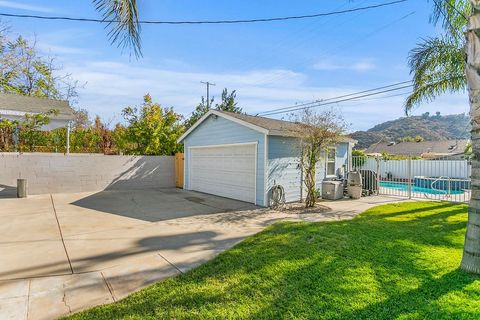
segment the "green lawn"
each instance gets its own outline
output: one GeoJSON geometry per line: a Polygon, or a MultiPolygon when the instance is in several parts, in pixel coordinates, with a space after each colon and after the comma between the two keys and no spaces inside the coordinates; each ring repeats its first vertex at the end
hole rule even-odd
{"type": "Polygon", "coordinates": [[[251,237],[202,266],[183,275],[149,287],[116,304],[99,307],[70,317],[74,319],[220,319],[228,318],[251,319],[432,319],[480,319],[480,278],[469,275],[457,269],[460,262],[467,215],[467,206],[449,203],[418,202],[387,205],[372,208],[352,221],[316,223],[278,223],[251,237]]]}

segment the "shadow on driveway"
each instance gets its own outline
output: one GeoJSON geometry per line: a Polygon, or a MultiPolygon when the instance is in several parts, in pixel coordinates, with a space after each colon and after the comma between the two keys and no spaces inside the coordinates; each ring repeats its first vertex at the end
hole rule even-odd
{"type": "Polygon", "coordinates": [[[258,208],[252,204],[240,201],[215,196],[201,193],[188,191],[177,189],[160,189],[137,190],[109,190],[102,191],[70,203],[73,205],[94,210],[126,217],[152,222],[162,221],[194,216],[240,210],[248,210],[258,208]]]}

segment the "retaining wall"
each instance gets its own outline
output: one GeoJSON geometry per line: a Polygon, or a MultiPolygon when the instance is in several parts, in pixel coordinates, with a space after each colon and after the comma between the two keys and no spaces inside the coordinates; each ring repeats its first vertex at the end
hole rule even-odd
{"type": "Polygon", "coordinates": [[[106,189],[142,189],[175,187],[174,156],[123,156],[92,154],[72,154],[68,155],[52,153],[0,153],[0,193],[14,192],[17,178],[27,178],[29,194],[62,193],[93,191],[98,191],[106,189]]]}

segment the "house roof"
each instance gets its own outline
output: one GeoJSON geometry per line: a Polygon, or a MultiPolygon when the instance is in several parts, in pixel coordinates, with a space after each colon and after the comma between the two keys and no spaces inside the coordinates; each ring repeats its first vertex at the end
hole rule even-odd
{"type": "Polygon", "coordinates": [[[394,155],[417,156],[421,156],[425,154],[450,155],[463,154],[466,146],[470,140],[442,140],[440,141],[405,142],[393,143],[380,142],[371,146],[365,150],[365,154],[380,154],[385,153],[394,155]]]}
{"type": "Polygon", "coordinates": [[[74,119],[74,112],[67,101],[49,99],[45,98],[34,97],[11,94],[0,93],[0,115],[4,114],[22,116],[27,113],[31,113],[36,114],[41,113],[45,113],[53,109],[57,110],[58,114],[51,117],[60,120],[70,120],[74,119]]]}
{"type": "MultiPolygon", "coordinates": [[[[274,119],[263,117],[215,110],[211,110],[200,119],[177,140],[180,142],[194,130],[199,125],[212,114],[223,117],[230,120],[265,134],[270,135],[278,136],[297,137],[301,136],[300,124],[294,122],[274,119]]],[[[349,142],[356,143],[356,140],[352,139],[349,137],[345,136],[343,140],[345,142],[349,142]]]]}

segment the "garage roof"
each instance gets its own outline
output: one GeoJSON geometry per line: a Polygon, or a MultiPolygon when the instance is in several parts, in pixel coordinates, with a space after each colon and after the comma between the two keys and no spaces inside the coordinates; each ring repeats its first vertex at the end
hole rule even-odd
{"type": "MultiPolygon", "coordinates": [[[[182,141],[199,125],[207,118],[211,115],[217,115],[255,130],[268,135],[294,137],[299,137],[301,132],[299,123],[262,117],[216,110],[211,110],[200,119],[178,139],[178,143],[182,141]]],[[[344,138],[344,142],[349,142],[356,143],[355,140],[345,136],[344,138]]]]}

